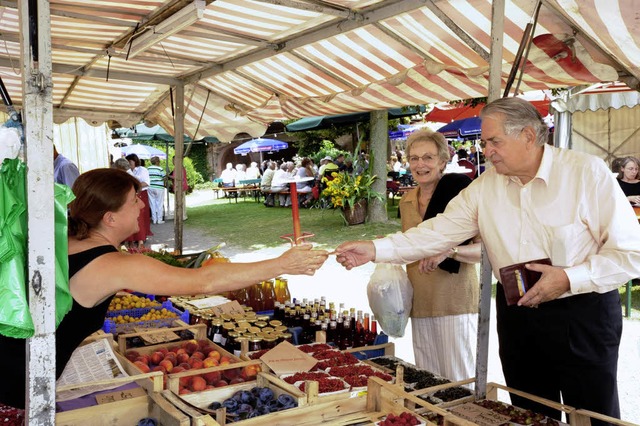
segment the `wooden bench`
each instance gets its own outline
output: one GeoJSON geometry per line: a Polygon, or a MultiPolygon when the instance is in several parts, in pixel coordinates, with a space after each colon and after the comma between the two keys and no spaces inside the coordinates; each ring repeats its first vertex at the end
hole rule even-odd
{"type": "Polygon", "coordinates": [[[274,196],[274,205],[275,203],[275,198],[279,196],[280,195],[290,196],[291,192],[289,190],[281,191],[275,191],[267,190],[263,189],[261,192],[262,196],[264,197],[266,202],[266,200],[268,195],[271,194],[274,196]]]}

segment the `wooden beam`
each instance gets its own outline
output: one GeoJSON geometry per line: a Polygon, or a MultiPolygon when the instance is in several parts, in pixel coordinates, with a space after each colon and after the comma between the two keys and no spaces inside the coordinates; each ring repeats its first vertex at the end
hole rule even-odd
{"type": "Polygon", "coordinates": [[[313,3],[302,2],[294,0],[256,0],[254,1],[265,3],[301,10],[316,12],[322,14],[340,17],[350,20],[362,20],[364,19],[362,15],[349,9],[339,8],[313,3]]]}
{"type": "Polygon", "coordinates": [[[461,28],[450,18],[436,6],[433,0],[429,0],[426,4],[430,11],[436,15],[448,28],[466,44],[488,63],[490,62],[489,53],[478,43],[461,28]]]}

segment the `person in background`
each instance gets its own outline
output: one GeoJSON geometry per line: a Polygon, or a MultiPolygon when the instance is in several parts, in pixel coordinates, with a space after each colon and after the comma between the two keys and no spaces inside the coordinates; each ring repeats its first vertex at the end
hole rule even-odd
{"type": "Polygon", "coordinates": [[[246,179],[254,180],[256,179],[260,179],[262,174],[259,169],[256,162],[251,162],[250,166],[246,171],[246,179]]]}
{"type": "MultiPolygon", "coordinates": [[[[55,365],[51,366],[58,379],[76,347],[88,336],[102,327],[107,310],[114,295],[125,288],[147,294],[189,295],[194,294],[217,294],[238,289],[285,274],[313,275],[329,256],[325,250],[313,250],[310,244],[296,246],[275,258],[249,263],[218,263],[193,269],[171,266],[149,256],[120,252],[118,248],[122,240],[138,231],[138,218],[143,207],[136,193],[140,188],[140,181],[126,173],[112,168],[91,170],[81,175],[74,184],[73,191],[76,197],[69,205],[68,249],[69,267],[69,286],[73,301],[72,309],[64,318],[56,331],[56,344],[55,365]]],[[[0,361],[5,365],[12,365],[3,374],[0,390],[0,403],[24,409],[25,401],[26,340],[0,336],[0,361]]]]}
{"type": "Polygon", "coordinates": [[[344,171],[346,167],[344,162],[345,160],[345,158],[343,154],[339,154],[335,157],[337,158],[334,160],[335,165],[338,167],[338,171],[344,171]]]}
{"type": "MultiPolygon", "coordinates": [[[[298,200],[299,206],[305,207],[309,207],[312,200],[312,189],[315,184],[315,180],[309,180],[307,181],[297,182],[296,187],[298,195],[298,200]]],[[[310,178],[314,178],[315,174],[312,166],[312,162],[310,158],[306,157],[302,160],[301,164],[296,173],[296,179],[310,178]]]]}
{"type": "Polygon", "coordinates": [[[321,161],[321,165],[318,171],[318,175],[320,179],[325,176],[326,171],[333,172],[338,172],[338,166],[333,162],[332,157],[328,156],[325,156],[321,161]]]}
{"type": "Polygon", "coordinates": [[[122,157],[117,159],[113,162],[112,168],[127,172],[130,172],[131,167],[130,166],[129,162],[126,158],[122,157]]]}
{"type": "Polygon", "coordinates": [[[636,205],[640,205],[640,161],[634,157],[625,157],[620,163],[617,179],[620,186],[630,203],[636,205]]]}
{"type": "Polygon", "coordinates": [[[225,170],[221,173],[220,178],[221,178],[223,183],[223,187],[233,187],[235,183],[236,177],[236,171],[233,167],[232,163],[227,163],[226,166],[225,170]]]}
{"type": "Polygon", "coordinates": [[[235,182],[236,186],[238,186],[240,182],[248,179],[246,173],[245,169],[245,165],[241,163],[240,163],[236,165],[235,170],[236,168],[235,178],[235,182]]]}
{"type": "Polygon", "coordinates": [[[261,182],[261,188],[265,196],[264,206],[269,207],[275,207],[275,202],[274,195],[272,191],[272,183],[273,179],[276,169],[277,164],[273,161],[268,161],[267,167],[264,172],[261,182]]]}
{"type": "MultiPolygon", "coordinates": [[[[521,98],[509,97],[490,102],[481,112],[483,154],[493,165],[449,203],[444,212],[404,232],[372,241],[345,242],[336,249],[337,261],[349,269],[369,261],[408,263],[445,252],[480,234],[495,276],[500,277],[500,268],[525,263],[528,270],[541,273],[540,279],[514,305],[508,306],[502,285],[498,283],[495,301],[500,358],[507,386],[553,401],[619,418],[620,412],[617,385],[618,354],[622,329],[622,312],[618,287],[640,275],[640,228],[633,210],[628,208],[628,201],[608,168],[601,159],[584,153],[556,148],[547,144],[549,129],[534,106],[521,98]],[[530,261],[549,257],[552,265],[535,264],[530,261]]],[[[559,411],[511,393],[512,404],[560,419],[559,411]]],[[[592,425],[601,425],[603,421],[591,418],[592,425]]]]}
{"type": "Polygon", "coordinates": [[[54,169],[54,182],[72,187],[79,174],[78,167],[68,158],[58,153],[55,144],[53,147],[54,169]]]}
{"type": "Polygon", "coordinates": [[[469,160],[477,167],[484,164],[485,160],[484,155],[480,152],[475,144],[472,144],[469,149],[469,160]]]}
{"type": "Polygon", "coordinates": [[[459,167],[465,168],[471,171],[464,173],[471,179],[475,179],[476,175],[476,167],[468,158],[468,154],[465,148],[460,148],[457,152],[458,157],[458,161],[457,163],[459,167]]]}
{"type": "MultiPolygon", "coordinates": [[[[281,164],[281,165],[275,172],[272,180],[271,189],[272,193],[278,193],[283,192],[288,190],[288,186],[289,182],[294,178],[290,173],[293,169],[294,166],[292,162],[286,162],[281,164]]],[[[279,203],[280,207],[291,207],[291,200],[290,195],[286,194],[279,194],[279,203]]]]}
{"type": "MultiPolygon", "coordinates": [[[[475,358],[477,335],[479,288],[478,275],[474,264],[480,261],[480,243],[469,242],[437,255],[406,265],[407,273],[413,287],[413,301],[411,313],[411,325],[414,354],[417,366],[455,381],[464,380],[475,376],[475,358]]],[[[450,157],[445,138],[442,134],[428,130],[421,130],[410,135],[406,142],[406,154],[414,180],[418,186],[404,195],[399,202],[402,230],[405,231],[443,212],[450,200],[472,182],[465,174],[443,174],[450,157]]]]}
{"type": "Polygon", "coordinates": [[[140,189],[137,194],[139,199],[144,204],[139,216],[139,230],[124,240],[129,246],[136,244],[138,248],[144,247],[147,236],[152,236],[153,234],[150,227],[150,221],[151,213],[149,205],[149,196],[148,192],[150,181],[149,173],[147,169],[141,166],[139,157],[135,154],[130,154],[125,157],[128,161],[130,166],[130,173],[140,181],[140,189]]]}
{"type": "Polygon", "coordinates": [[[160,165],[160,161],[159,157],[155,156],[150,159],[151,165],[147,168],[149,175],[150,182],[148,191],[149,195],[149,201],[151,212],[152,222],[155,224],[160,224],[164,223],[163,217],[164,213],[164,208],[165,182],[166,174],[160,165]]]}

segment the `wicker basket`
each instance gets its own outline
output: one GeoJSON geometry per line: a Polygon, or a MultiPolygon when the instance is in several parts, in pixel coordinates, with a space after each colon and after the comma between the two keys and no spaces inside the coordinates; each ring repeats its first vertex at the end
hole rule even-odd
{"type": "Polygon", "coordinates": [[[366,215],[367,209],[367,201],[363,199],[355,203],[353,207],[343,207],[342,210],[343,216],[347,225],[352,225],[361,224],[365,222],[366,215]]]}

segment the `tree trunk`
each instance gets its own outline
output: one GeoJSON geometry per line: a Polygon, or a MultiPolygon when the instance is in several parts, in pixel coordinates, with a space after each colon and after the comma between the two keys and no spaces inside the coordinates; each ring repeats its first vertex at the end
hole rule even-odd
{"type": "Polygon", "coordinates": [[[387,173],[386,169],[388,136],[388,110],[383,110],[370,112],[371,128],[370,133],[371,137],[370,146],[370,161],[373,161],[373,172],[378,178],[373,185],[373,190],[383,195],[384,202],[373,198],[368,205],[368,221],[371,223],[378,223],[388,221],[386,206],[387,201],[386,196],[386,177],[387,173]]]}

